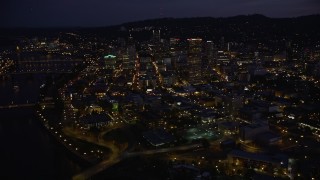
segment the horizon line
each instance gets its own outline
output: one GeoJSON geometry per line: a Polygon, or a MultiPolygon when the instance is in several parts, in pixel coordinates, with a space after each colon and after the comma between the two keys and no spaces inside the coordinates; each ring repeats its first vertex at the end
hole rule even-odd
{"type": "Polygon", "coordinates": [[[145,19],[137,20],[120,23],[116,24],[104,25],[81,26],[83,25],[65,26],[3,26],[3,28],[0,24],[0,29],[68,29],[87,28],[104,28],[120,26],[128,24],[133,23],[148,21],[156,20],[169,19],[184,19],[203,18],[223,19],[238,17],[241,16],[255,16],[257,15],[262,16],[266,18],[273,19],[291,19],[304,17],[313,16],[320,16],[320,13],[296,16],[286,17],[272,17],[257,13],[252,13],[254,14],[242,14],[231,16],[222,16],[218,17],[208,16],[204,16],[184,17],[164,17],[145,19]]]}

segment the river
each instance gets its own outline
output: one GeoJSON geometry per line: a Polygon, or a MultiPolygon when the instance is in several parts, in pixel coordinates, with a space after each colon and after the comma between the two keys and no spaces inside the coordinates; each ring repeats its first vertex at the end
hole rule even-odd
{"type": "MultiPolygon", "coordinates": [[[[0,159],[1,164],[0,171],[0,179],[68,179],[74,174],[80,171],[84,167],[80,167],[78,163],[76,163],[77,159],[53,138],[40,123],[35,116],[34,112],[34,108],[18,108],[16,109],[0,109],[0,159]]],[[[16,75],[13,77],[0,81],[0,105],[7,105],[13,102],[16,103],[33,103],[38,100],[39,88],[47,76],[38,74],[36,75],[16,75]]]]}

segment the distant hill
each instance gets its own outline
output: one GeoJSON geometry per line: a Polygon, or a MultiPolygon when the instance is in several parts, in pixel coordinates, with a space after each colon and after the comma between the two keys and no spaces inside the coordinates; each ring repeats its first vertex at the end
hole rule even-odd
{"type": "Polygon", "coordinates": [[[142,27],[153,26],[162,29],[167,29],[165,33],[170,37],[178,36],[179,37],[193,37],[197,36],[208,39],[214,39],[223,36],[228,40],[243,38],[253,39],[260,38],[270,38],[270,36],[274,37],[289,38],[296,35],[301,35],[311,40],[320,40],[320,15],[314,15],[291,18],[269,18],[262,15],[257,14],[253,15],[244,15],[225,18],[200,17],[194,18],[169,18],[148,20],[121,24],[128,29],[138,27],[142,27]]]}
{"type": "Polygon", "coordinates": [[[202,17],[188,18],[169,18],[155,19],[133,22],[125,23],[120,25],[107,27],[85,28],[84,27],[72,28],[0,28],[0,45],[8,42],[12,43],[17,38],[38,36],[55,37],[62,32],[73,32],[86,35],[104,37],[107,39],[112,39],[121,36],[128,36],[129,32],[137,39],[149,38],[151,34],[149,30],[142,30],[146,27],[151,27],[155,29],[161,29],[162,31],[161,35],[165,38],[172,37],[179,37],[183,38],[192,37],[201,37],[205,39],[217,40],[223,36],[228,41],[244,41],[252,40],[261,41],[273,39],[289,38],[301,38],[311,43],[315,43],[320,40],[320,15],[313,15],[291,18],[271,18],[257,14],[252,15],[243,15],[225,18],[202,17]],[[141,31],[134,31],[140,28],[141,31]]]}

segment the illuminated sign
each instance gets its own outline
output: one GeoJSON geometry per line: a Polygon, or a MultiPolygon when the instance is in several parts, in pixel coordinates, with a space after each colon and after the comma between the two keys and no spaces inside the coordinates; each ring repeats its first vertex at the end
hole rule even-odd
{"type": "Polygon", "coordinates": [[[115,56],[110,54],[103,57],[106,59],[112,59],[117,57],[115,56]]]}
{"type": "Polygon", "coordinates": [[[114,102],[112,105],[112,111],[116,111],[117,112],[119,107],[117,102],[114,102]]]}

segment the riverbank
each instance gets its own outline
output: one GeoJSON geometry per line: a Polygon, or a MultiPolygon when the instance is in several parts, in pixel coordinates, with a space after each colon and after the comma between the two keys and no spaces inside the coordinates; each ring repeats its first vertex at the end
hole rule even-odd
{"type": "Polygon", "coordinates": [[[69,179],[76,173],[86,168],[85,164],[80,161],[59,144],[44,128],[38,120],[35,114],[34,108],[30,107],[28,108],[2,109],[0,113],[1,118],[0,123],[0,140],[2,144],[0,150],[1,168],[0,179],[25,179],[26,177],[29,179],[69,179]]]}

